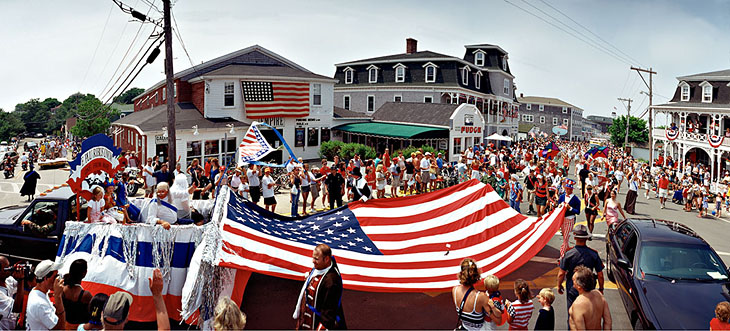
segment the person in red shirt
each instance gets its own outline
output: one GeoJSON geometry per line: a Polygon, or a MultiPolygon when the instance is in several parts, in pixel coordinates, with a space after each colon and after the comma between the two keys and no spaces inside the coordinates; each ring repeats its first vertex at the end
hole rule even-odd
{"type": "Polygon", "coordinates": [[[390,149],[386,148],[383,154],[382,158],[384,165],[384,166],[386,169],[386,170],[390,167],[391,161],[389,150],[390,149]]]}
{"type": "Polygon", "coordinates": [[[711,320],[710,325],[710,331],[721,330],[730,330],[730,325],[729,321],[730,317],[730,304],[727,300],[722,302],[718,303],[716,307],[715,312],[716,317],[711,320]]]}
{"type": "MultiPolygon", "coordinates": [[[[325,177],[330,173],[330,167],[328,166],[328,162],[326,158],[325,158],[320,161],[322,165],[319,171],[320,172],[320,176],[325,177]]],[[[322,181],[322,187],[321,191],[322,199],[322,204],[326,206],[325,201],[329,201],[327,200],[328,194],[327,187],[324,183],[324,181],[322,181]]],[[[334,163],[333,167],[337,167],[336,163],[335,165],[334,163]]]]}
{"type": "Polygon", "coordinates": [[[658,182],[659,191],[659,195],[661,207],[661,209],[665,209],[665,204],[668,194],[669,180],[666,173],[663,173],[661,177],[658,182]]]}

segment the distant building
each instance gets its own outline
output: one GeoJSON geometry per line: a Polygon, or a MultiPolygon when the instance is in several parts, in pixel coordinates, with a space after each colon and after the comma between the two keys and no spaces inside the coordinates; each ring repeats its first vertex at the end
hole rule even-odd
{"type": "Polygon", "coordinates": [[[520,124],[530,124],[539,128],[540,131],[550,135],[560,130],[553,128],[560,127],[564,128],[564,134],[560,136],[565,140],[582,141],[587,139],[583,132],[583,110],[571,104],[556,98],[532,96],[525,96],[521,94],[518,98],[519,106],[520,124]]]}
{"type": "MultiPolygon", "coordinates": [[[[654,119],[654,124],[659,120],[667,121],[666,129],[653,128],[651,133],[654,139],[654,149],[672,157],[676,162],[687,163],[701,163],[709,166],[712,182],[717,183],[723,176],[723,172],[730,170],[730,108],[730,69],[677,77],[678,83],[673,97],[668,103],[652,106],[650,114],[654,119]]],[[[654,158],[658,157],[656,152],[654,158]]]]}
{"type": "Polygon", "coordinates": [[[604,134],[608,133],[609,128],[613,123],[613,118],[611,117],[602,116],[594,115],[590,115],[586,117],[586,118],[599,126],[599,133],[604,133],[604,134]]]}
{"type": "MultiPolygon", "coordinates": [[[[336,64],[334,96],[334,102],[337,107],[371,116],[388,102],[459,104],[472,104],[481,112],[485,120],[483,132],[483,137],[496,133],[517,138],[517,104],[514,93],[514,77],[510,71],[507,52],[495,45],[483,44],[466,46],[464,57],[456,57],[428,51],[417,51],[417,40],[408,38],[406,42],[406,53],[397,54],[353,61],[336,64]]],[[[404,118],[402,122],[409,122],[416,119],[404,118]]]]}

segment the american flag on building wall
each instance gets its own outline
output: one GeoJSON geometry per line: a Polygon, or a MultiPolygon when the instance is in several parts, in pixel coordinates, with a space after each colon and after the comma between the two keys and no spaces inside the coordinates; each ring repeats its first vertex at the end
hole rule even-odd
{"type": "Polygon", "coordinates": [[[247,81],[242,81],[242,87],[246,116],[252,118],[291,117],[305,117],[309,115],[309,107],[310,103],[309,98],[310,92],[309,83],[281,82],[247,81]]]}
{"type": "Polygon", "coordinates": [[[416,196],[355,202],[343,207],[306,217],[290,218],[270,213],[230,192],[224,194],[216,206],[224,206],[214,218],[221,217],[221,242],[215,260],[218,265],[303,281],[304,274],[312,269],[312,249],[320,242],[330,246],[341,271],[345,288],[377,292],[413,292],[445,290],[459,283],[456,276],[461,260],[467,257],[474,258],[482,273],[504,276],[519,268],[537,254],[556,233],[562,221],[565,209],[561,208],[540,218],[527,217],[510,208],[490,186],[471,179],[467,182],[433,192],[416,196]]]}
{"type": "Polygon", "coordinates": [[[242,166],[246,163],[259,160],[271,152],[275,150],[265,139],[258,128],[259,123],[254,121],[247,132],[239,146],[238,166],[242,166]]]}

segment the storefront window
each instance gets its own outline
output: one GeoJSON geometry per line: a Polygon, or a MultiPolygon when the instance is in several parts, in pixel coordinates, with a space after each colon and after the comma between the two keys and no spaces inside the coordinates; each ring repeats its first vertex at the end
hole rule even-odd
{"type": "Polygon", "coordinates": [[[302,147],[304,146],[305,134],[305,129],[303,128],[296,128],[295,131],[295,147],[302,147]]]}
{"type": "Polygon", "coordinates": [[[319,130],[318,128],[310,128],[308,129],[307,142],[307,146],[318,146],[319,130]]]}
{"type": "Polygon", "coordinates": [[[229,167],[233,165],[237,162],[235,158],[237,149],[236,138],[229,138],[225,145],[225,149],[221,151],[222,155],[221,164],[229,167]]]}
{"type": "Polygon", "coordinates": [[[206,156],[210,155],[213,156],[217,156],[219,153],[219,140],[206,140],[205,143],[205,152],[206,156]]]}
{"type": "Polygon", "coordinates": [[[330,129],[328,128],[323,127],[322,129],[321,127],[321,137],[320,141],[324,142],[329,141],[330,141],[330,129]]]}
{"type": "Polygon", "coordinates": [[[462,142],[461,137],[455,137],[453,141],[453,150],[452,154],[456,154],[457,155],[461,154],[462,148],[462,142]]]}
{"type": "Polygon", "coordinates": [[[202,157],[201,141],[190,141],[188,142],[187,143],[187,151],[186,166],[189,166],[195,158],[199,159],[200,162],[202,157]]]}

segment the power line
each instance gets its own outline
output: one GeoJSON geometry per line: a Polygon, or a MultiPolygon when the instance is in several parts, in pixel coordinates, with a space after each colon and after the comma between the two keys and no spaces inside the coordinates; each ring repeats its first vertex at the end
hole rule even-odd
{"type": "Polygon", "coordinates": [[[544,0],[539,0],[551,8],[567,18],[579,26],[593,35],[600,40],[612,47],[627,58],[633,61],[642,66],[641,63],[622,51],[617,47],[611,43],[605,40],[597,34],[592,31],[563,12],[553,6],[544,0]]]}
{"type": "MultiPolygon", "coordinates": [[[[161,33],[150,45],[143,55],[134,67],[123,81],[116,90],[112,93],[104,104],[109,103],[120,90],[123,92],[134,80],[139,74],[146,65],[150,63],[150,61],[146,61],[139,69],[135,75],[130,79],[129,78],[134,72],[145,57],[153,47],[163,36],[161,33]],[[127,82],[126,86],[125,87],[124,82],[127,82]],[[125,88],[121,89],[123,85],[125,88]]],[[[157,46],[158,49],[162,43],[161,41],[157,46]]]]}
{"type": "Polygon", "coordinates": [[[581,32],[572,27],[541,9],[530,3],[526,0],[521,0],[525,3],[531,7],[537,10],[541,13],[549,17],[556,22],[564,26],[585,38],[586,39],[578,38],[586,43],[595,47],[599,48],[603,52],[613,56],[618,59],[620,58],[622,61],[628,64],[632,64],[630,60],[621,56],[613,51],[595,41],[581,32]]]}
{"type": "Polygon", "coordinates": [[[98,51],[100,45],[105,33],[111,14],[115,6],[111,6],[107,17],[101,34],[96,46],[95,50],[92,56],[92,58],[88,66],[87,67],[81,83],[79,87],[79,91],[81,88],[85,82],[86,79],[91,67],[93,64],[98,51]]]}
{"type": "MultiPolygon", "coordinates": [[[[127,28],[130,25],[126,24],[125,24],[121,33],[112,51],[110,56],[107,59],[99,74],[97,78],[93,84],[95,86],[97,86],[106,69],[114,54],[116,54],[116,51],[118,47],[122,40],[127,28]]],[[[137,2],[135,2],[135,6],[136,6],[138,2],[140,0],[137,0],[137,2]]]]}
{"type": "Polygon", "coordinates": [[[590,43],[571,32],[566,30],[559,26],[547,20],[542,17],[519,6],[513,3],[508,0],[503,0],[513,6],[541,20],[562,31],[583,42],[599,51],[611,56],[620,61],[626,64],[631,65],[631,63],[611,53],[607,52],[601,48],[598,47],[590,43]]]}
{"type": "Polygon", "coordinates": [[[195,65],[192,60],[188,52],[180,34],[178,25],[176,21],[174,13],[171,12],[171,16],[174,24],[174,27],[173,32],[174,32],[184,51],[192,67],[195,69],[195,65]]]}

